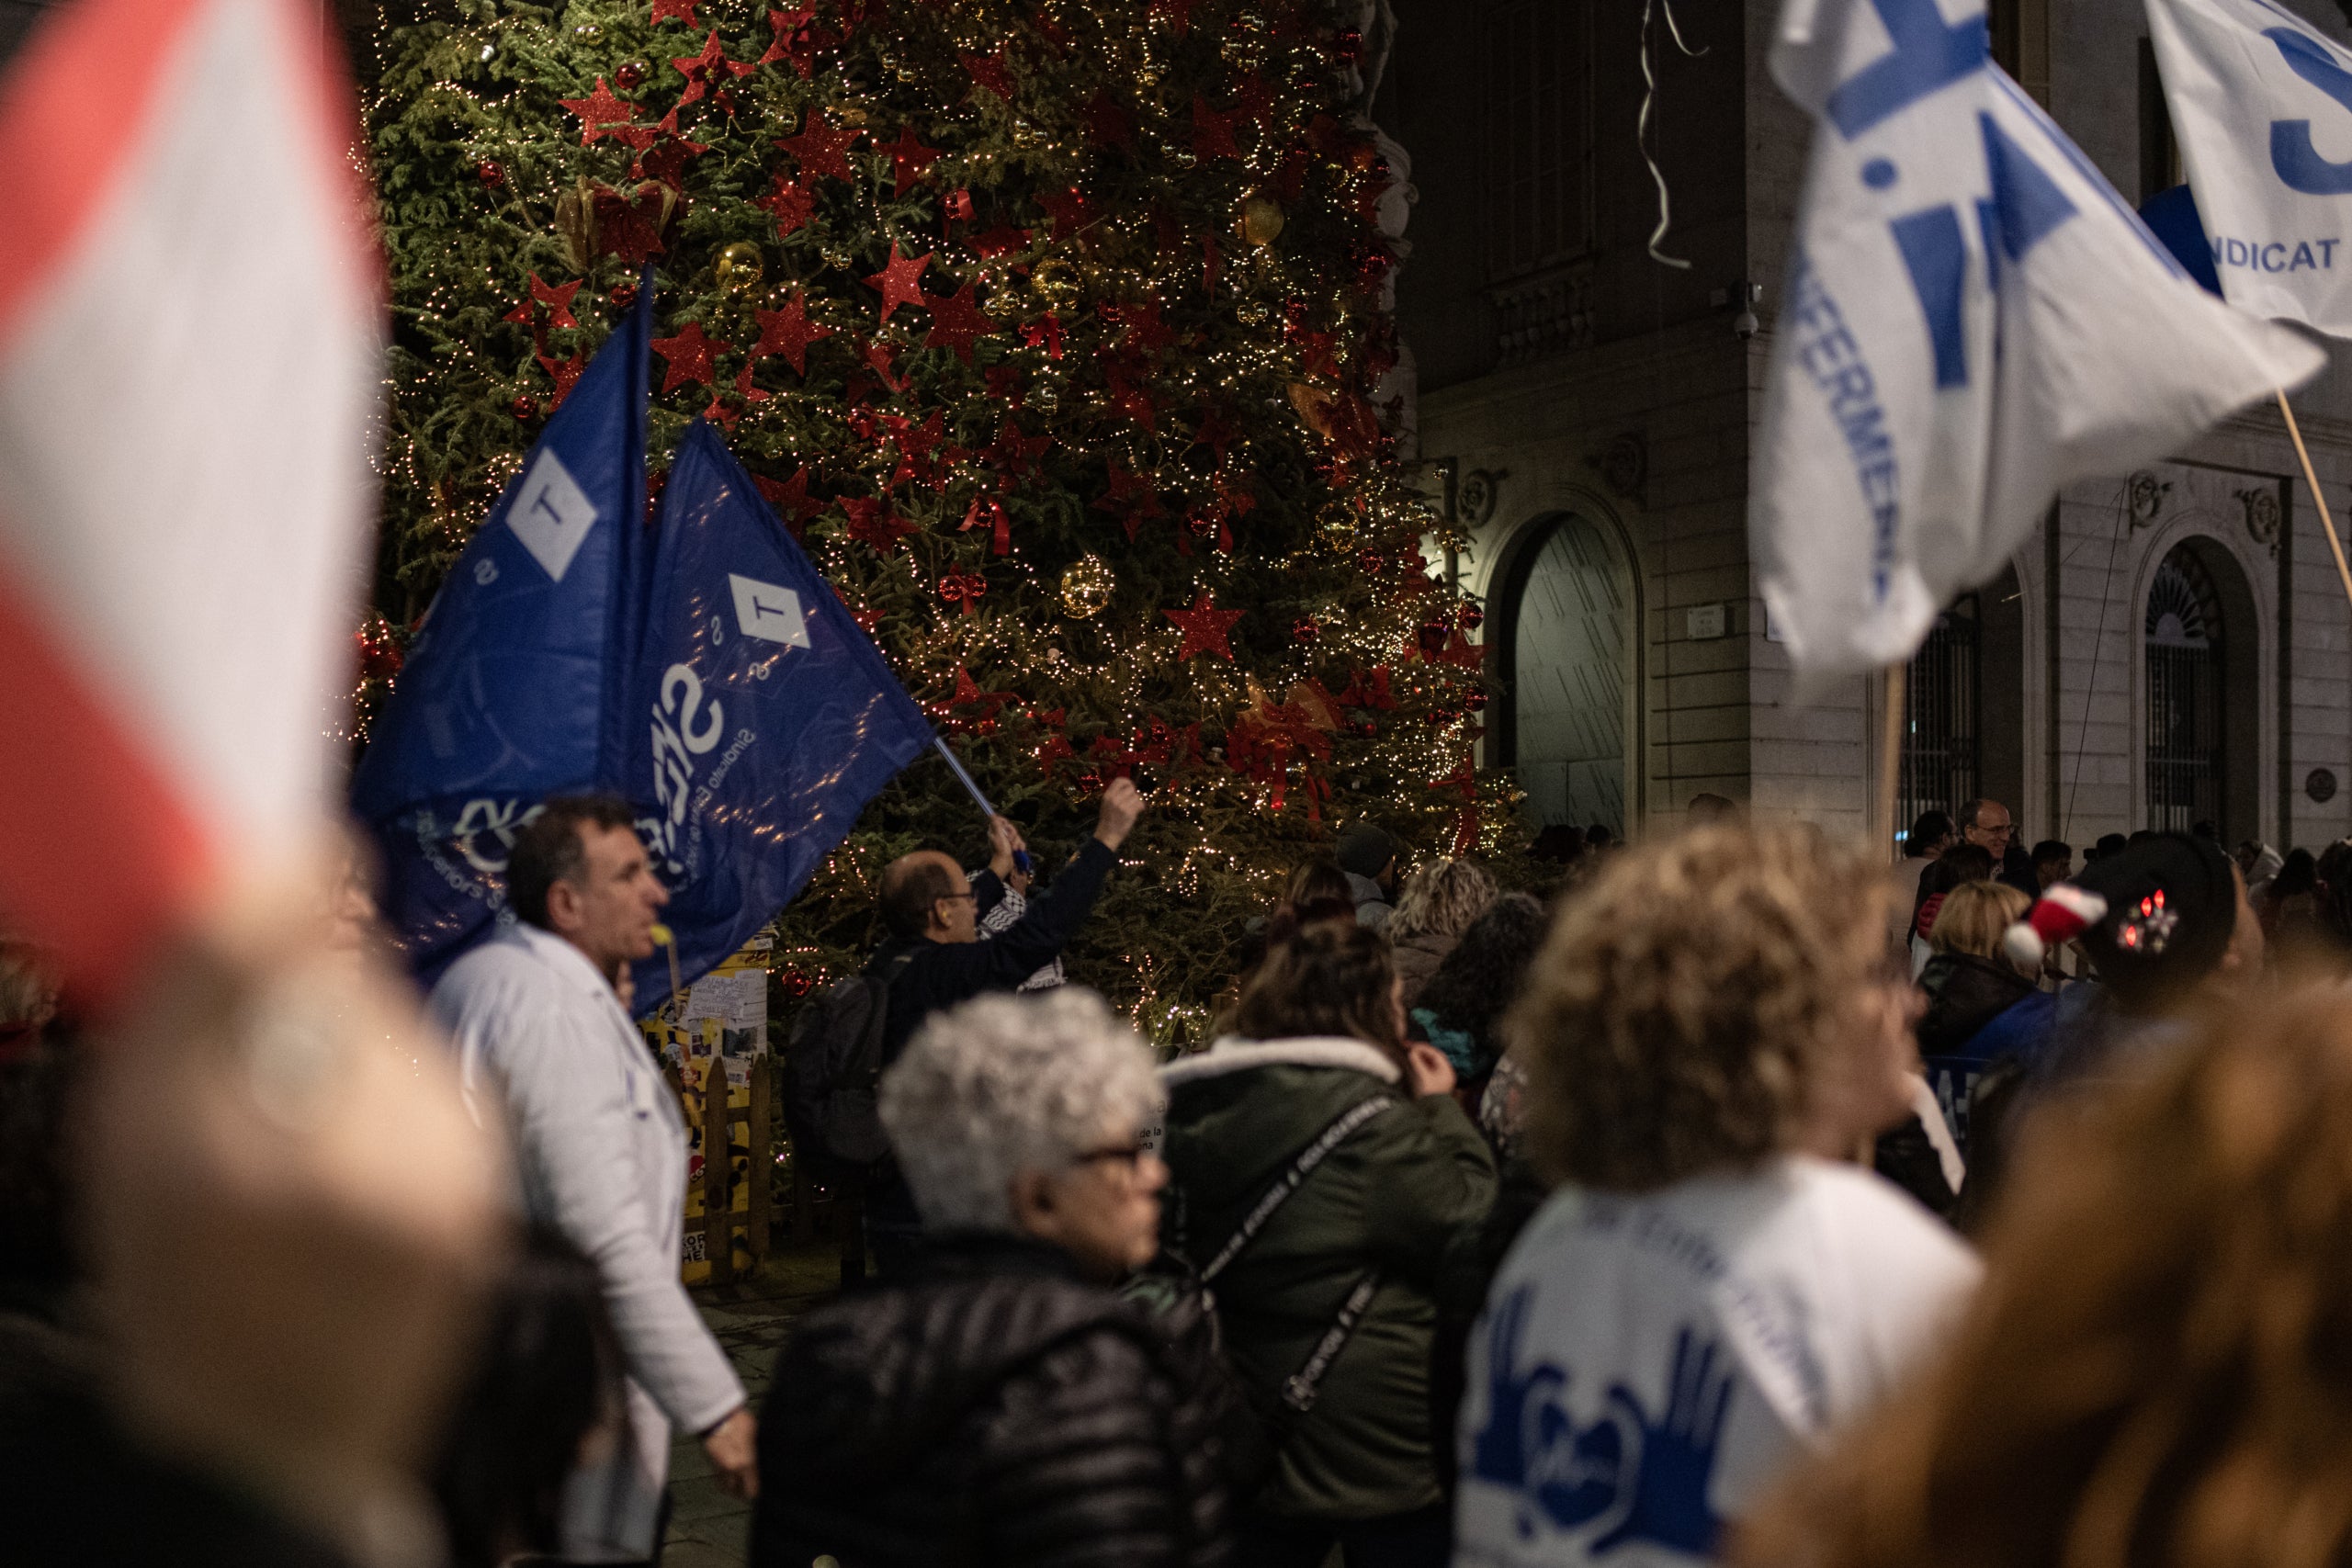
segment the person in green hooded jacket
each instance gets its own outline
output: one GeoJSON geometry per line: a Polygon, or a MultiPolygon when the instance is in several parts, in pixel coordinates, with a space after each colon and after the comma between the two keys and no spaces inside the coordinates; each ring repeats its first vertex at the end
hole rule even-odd
{"type": "Polygon", "coordinates": [[[1351,1568],[1439,1568],[1450,1556],[1451,1529],[1433,1450],[1430,1404],[1431,1356],[1441,1295],[1464,1279],[1474,1290],[1476,1234],[1495,1197],[1495,1173],[1487,1144],[1452,1094],[1455,1074],[1442,1051],[1410,1043],[1385,942],[1368,930],[1320,925],[1275,946],[1245,989],[1233,1016],[1236,1035],[1162,1070],[1170,1098],[1162,1154],[1172,1174],[1162,1219],[1165,1245],[1207,1277],[1234,1369],[1276,1444],[1269,1472],[1238,1522],[1236,1567],[1320,1564],[1336,1543],[1351,1568]]]}

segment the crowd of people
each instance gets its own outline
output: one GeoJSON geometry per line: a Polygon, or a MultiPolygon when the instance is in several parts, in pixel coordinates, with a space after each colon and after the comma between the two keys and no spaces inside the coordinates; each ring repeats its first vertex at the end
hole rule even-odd
{"type": "MultiPolygon", "coordinates": [[[[2338,1563],[2352,1554],[2352,1269],[2346,1269],[2352,1124],[2352,841],[2283,855],[2199,830],[2023,846],[1998,802],[1922,815],[1891,869],[1802,825],[1751,823],[1727,800],[1631,845],[1577,829],[1537,846],[1564,874],[1540,896],[1359,822],[1294,874],[1237,946],[1213,1043],[1164,1060],[1060,964],[1146,804],[1124,781],[1105,792],[1093,836],[1049,875],[1001,818],[978,869],[935,849],[907,855],[880,878],[873,962],[806,1007],[786,1063],[794,1152],[862,1202],[874,1273],[794,1323],[757,1409],[677,1278],[685,1128],[625,1004],[664,897],[623,807],[594,796],[554,801],[518,838],[508,876],[517,923],[452,967],[428,1003],[473,1119],[505,1141],[512,1230],[412,1463],[447,1562],[658,1561],[673,1431],[698,1437],[720,1484],[752,1501],[758,1568],[956,1563],[1405,1567],[1731,1562],[1747,1566],[2338,1563]]],[[[86,1070],[35,954],[9,949],[0,969],[0,1499],[103,1465],[188,1529],[187,1561],[365,1562],[382,1531],[337,1534],[120,1421],[80,1298],[70,1104],[86,1070]]]]}

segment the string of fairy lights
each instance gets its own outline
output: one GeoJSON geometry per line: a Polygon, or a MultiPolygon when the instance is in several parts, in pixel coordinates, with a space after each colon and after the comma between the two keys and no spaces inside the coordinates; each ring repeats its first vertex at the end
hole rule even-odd
{"type": "MultiPolygon", "coordinates": [[[[1258,903],[1335,816],[1371,810],[1432,850],[1500,842],[1513,802],[1507,784],[1468,771],[1485,699],[1472,606],[1426,571],[1423,539],[1443,527],[1390,453],[1371,398],[1395,359],[1388,246],[1375,218],[1391,176],[1351,107],[1359,43],[1323,0],[826,0],[787,10],[719,0],[582,0],[553,12],[458,0],[441,19],[378,28],[368,121],[393,275],[396,337],[382,472],[393,543],[378,619],[362,630],[362,713],[395,672],[407,625],[526,453],[546,414],[621,310],[642,255],[660,268],[653,467],[694,416],[713,418],[820,567],[1001,800],[1064,821],[1115,771],[1145,771],[1160,796],[1137,851],[1143,879],[1194,913],[1174,926],[1110,920],[1123,999],[1163,1023],[1201,1010],[1179,950],[1226,942],[1219,921],[1258,903]],[[1239,613],[1224,645],[1193,636],[1200,609],[1239,613]],[[581,279],[562,327],[531,290],[581,279]],[[911,301],[882,291],[921,257],[911,301]]],[[[789,989],[840,968],[890,832],[855,834],[816,876],[777,933],[789,989]]]]}

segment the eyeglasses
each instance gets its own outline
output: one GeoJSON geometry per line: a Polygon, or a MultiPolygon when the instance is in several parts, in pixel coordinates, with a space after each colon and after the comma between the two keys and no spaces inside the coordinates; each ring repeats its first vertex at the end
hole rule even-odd
{"type": "Polygon", "coordinates": [[[963,892],[942,896],[934,901],[968,901],[977,902],[977,893],[967,890],[963,892]]]}
{"type": "Polygon", "coordinates": [[[1140,1143],[1136,1142],[1080,1152],[1073,1156],[1072,1164],[1082,1165],[1112,1161],[1125,1164],[1131,1170],[1138,1167],[1141,1160],[1152,1152],[1140,1143]]]}

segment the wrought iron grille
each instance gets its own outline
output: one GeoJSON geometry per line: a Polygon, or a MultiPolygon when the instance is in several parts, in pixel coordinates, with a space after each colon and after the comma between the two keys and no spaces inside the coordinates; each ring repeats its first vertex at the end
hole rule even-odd
{"type": "Polygon", "coordinates": [[[2173,550],[2159,566],[2150,592],[2143,634],[2147,669],[2146,784],[2150,826],[2165,830],[2187,831],[2198,821],[2220,821],[2223,814],[2221,622],[2218,594],[2209,572],[2185,546],[2173,550]]]}
{"type": "Polygon", "coordinates": [[[1980,770],[1980,629],[1978,596],[1970,593],[1939,616],[1909,665],[1905,686],[1905,708],[1896,830],[1903,830],[1926,809],[1951,811],[1978,794],[1980,770]]]}

